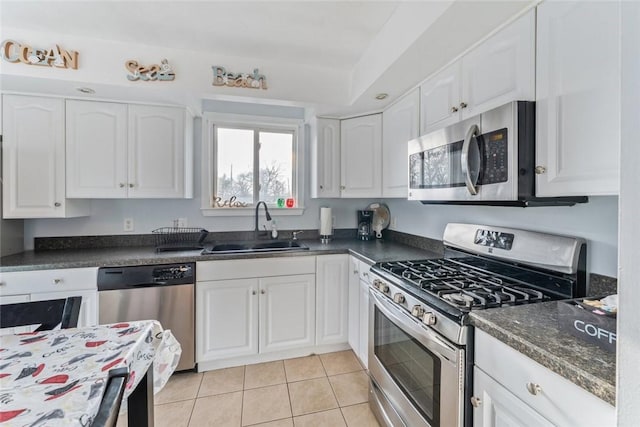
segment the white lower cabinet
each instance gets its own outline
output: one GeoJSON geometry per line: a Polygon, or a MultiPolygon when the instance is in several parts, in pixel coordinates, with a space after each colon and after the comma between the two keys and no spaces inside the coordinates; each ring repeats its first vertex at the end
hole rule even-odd
{"type": "Polygon", "coordinates": [[[199,360],[210,360],[238,356],[258,354],[258,278],[226,280],[203,282],[197,283],[196,306],[197,356],[199,360]]]}
{"type": "Polygon", "coordinates": [[[351,255],[350,259],[349,284],[349,343],[354,352],[364,366],[368,367],[369,322],[369,264],[359,260],[351,255]]]}
{"type": "Polygon", "coordinates": [[[474,394],[473,427],[497,427],[506,426],[517,427],[554,426],[551,423],[482,371],[476,367],[474,370],[474,394]]]}
{"type": "Polygon", "coordinates": [[[353,256],[349,256],[349,272],[348,281],[349,293],[348,310],[349,314],[348,337],[348,343],[357,355],[360,344],[360,295],[359,260],[353,256]]]}
{"type": "MultiPolygon", "coordinates": [[[[0,295],[0,305],[32,301],[38,301],[56,299],[61,299],[74,296],[82,296],[82,302],[78,322],[79,327],[98,325],[97,268],[77,268],[73,269],[40,270],[1,273],[0,285],[3,291],[0,295]]],[[[35,329],[31,328],[21,328],[15,332],[25,331],[35,329]]],[[[0,334],[7,333],[8,329],[0,332],[0,334]]]]}
{"type": "Polygon", "coordinates": [[[474,393],[472,398],[474,427],[483,426],[546,426],[550,425],[571,427],[576,426],[616,426],[615,408],[577,385],[546,368],[514,349],[480,330],[475,329],[475,342],[474,393]]]}
{"type": "Polygon", "coordinates": [[[197,362],[206,362],[245,356],[251,356],[295,349],[312,347],[315,343],[315,308],[316,298],[315,257],[293,257],[276,259],[259,259],[199,262],[196,266],[196,346],[197,362]]]}
{"type": "Polygon", "coordinates": [[[302,347],[313,346],[315,339],[315,274],[264,278],[259,280],[260,295],[259,310],[259,352],[264,353],[302,347]]]}
{"type": "Polygon", "coordinates": [[[333,255],[318,256],[316,266],[316,345],[344,343],[348,341],[350,320],[349,313],[349,259],[349,255],[339,254],[333,255]]]}

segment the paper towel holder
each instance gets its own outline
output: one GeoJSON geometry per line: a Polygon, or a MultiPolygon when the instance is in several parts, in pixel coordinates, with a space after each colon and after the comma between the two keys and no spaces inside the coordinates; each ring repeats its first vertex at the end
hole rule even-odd
{"type": "Polygon", "coordinates": [[[320,225],[319,234],[320,240],[322,244],[328,244],[333,238],[334,233],[334,229],[335,217],[332,216],[332,212],[331,208],[327,207],[321,207],[320,212],[320,225]]]}

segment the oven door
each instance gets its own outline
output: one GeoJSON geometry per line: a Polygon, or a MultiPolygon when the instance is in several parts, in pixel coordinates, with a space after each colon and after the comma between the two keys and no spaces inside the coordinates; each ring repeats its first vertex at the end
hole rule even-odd
{"type": "Polygon", "coordinates": [[[377,405],[373,412],[383,412],[381,423],[399,417],[406,426],[416,427],[461,426],[463,422],[463,409],[465,351],[449,342],[434,331],[418,322],[405,311],[395,306],[374,290],[370,290],[369,347],[369,368],[373,383],[372,389],[386,401],[377,405]],[[384,408],[390,405],[392,410],[384,408]]]}

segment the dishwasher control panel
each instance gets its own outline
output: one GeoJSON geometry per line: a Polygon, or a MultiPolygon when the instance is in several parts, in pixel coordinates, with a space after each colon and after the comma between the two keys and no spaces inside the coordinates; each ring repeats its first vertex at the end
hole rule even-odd
{"type": "Polygon", "coordinates": [[[109,267],[99,268],[98,273],[97,285],[99,291],[135,288],[165,286],[191,284],[195,284],[195,263],[177,263],[175,264],[147,265],[137,266],[109,267]]]}

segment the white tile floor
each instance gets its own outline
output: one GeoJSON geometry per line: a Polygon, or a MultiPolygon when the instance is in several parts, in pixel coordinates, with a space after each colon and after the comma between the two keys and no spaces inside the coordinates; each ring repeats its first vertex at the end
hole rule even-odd
{"type": "MultiPolygon", "coordinates": [[[[368,401],[368,377],[352,351],[339,352],[217,370],[203,373],[183,373],[174,375],[160,393],[155,396],[155,426],[160,427],[238,427],[246,426],[279,427],[379,427],[369,408],[368,401]]],[[[119,419],[118,427],[127,427],[126,416],[119,419]]]]}

